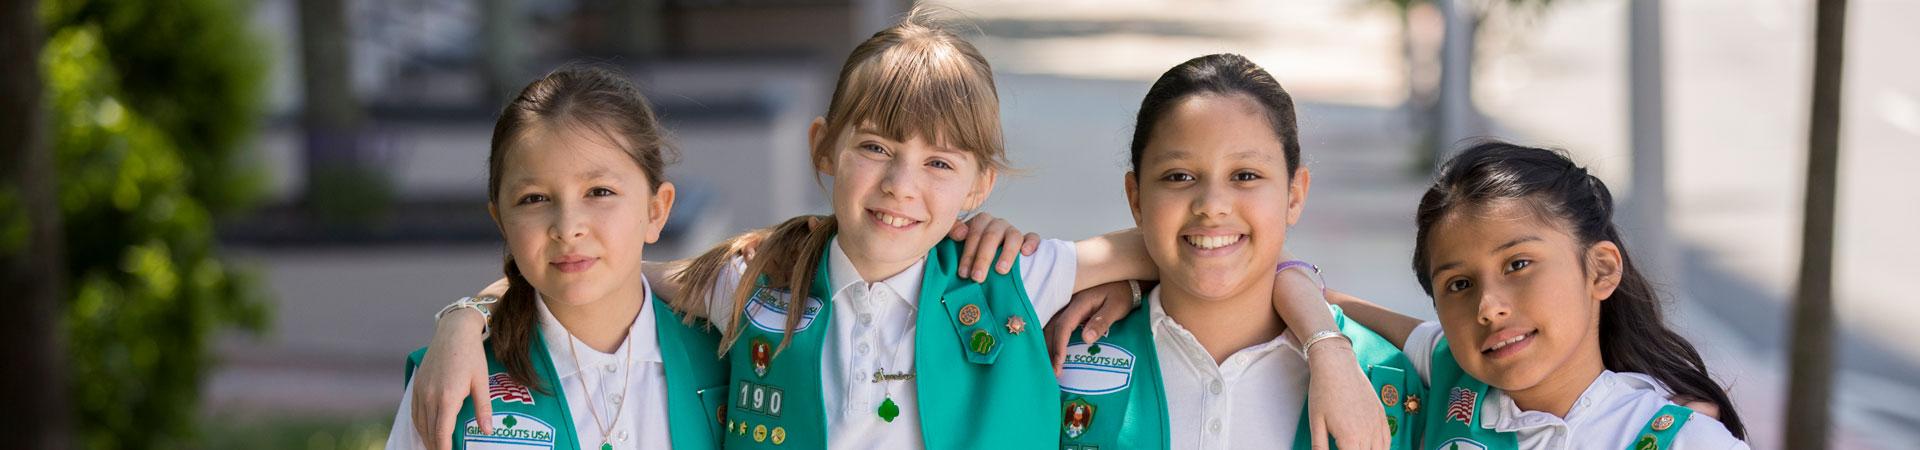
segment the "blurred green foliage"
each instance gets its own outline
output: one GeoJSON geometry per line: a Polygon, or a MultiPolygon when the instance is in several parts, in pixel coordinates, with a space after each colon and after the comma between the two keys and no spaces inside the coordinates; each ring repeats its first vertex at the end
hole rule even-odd
{"type": "Polygon", "coordinates": [[[40,63],[44,74],[49,128],[65,236],[69,298],[61,321],[66,339],[77,445],[91,450],[187,447],[196,434],[201,382],[212,360],[209,346],[216,333],[235,325],[258,332],[266,326],[265,304],[251,275],[220,260],[212,228],[214,214],[238,209],[257,196],[259,182],[249,181],[234,161],[259,112],[257,93],[266,65],[241,15],[244,5],[225,0],[120,1],[48,0],[41,2],[47,38],[40,63]]]}

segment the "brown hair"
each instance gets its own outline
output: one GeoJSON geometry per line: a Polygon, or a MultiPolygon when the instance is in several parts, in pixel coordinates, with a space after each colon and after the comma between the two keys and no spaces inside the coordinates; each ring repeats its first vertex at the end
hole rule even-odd
{"type": "MultiPolygon", "coordinates": [[[[999,117],[997,93],[989,64],[974,46],[939,24],[932,9],[916,8],[901,23],[880,31],[856,47],[844,63],[824,119],[826,137],[810,144],[810,156],[816,165],[833,157],[839,133],[856,128],[874,132],[899,141],[917,137],[972,152],[983,171],[1007,171],[1010,166],[1006,159],[999,117]]],[[[759,242],[734,294],[731,316],[740,316],[761,275],[768,275],[771,287],[787,289],[795,300],[806,298],[816,273],[816,259],[825,249],[838,225],[833,216],[800,216],[773,227],[750,232],[721,243],[695,259],[676,281],[687,288],[675,309],[703,308],[731,257],[755,240],[759,242]],[[784,273],[772,273],[773,268],[787,268],[784,273]]],[[[719,351],[723,356],[739,335],[741,324],[736,321],[726,332],[719,351]]],[[[802,314],[789,314],[785,336],[775,352],[786,348],[802,314]]]]}
{"type": "MultiPolygon", "coordinates": [[[[614,71],[592,66],[565,66],[530,84],[502,109],[494,129],[488,161],[488,196],[490,204],[498,204],[506,157],[509,151],[526,151],[515,144],[533,127],[546,127],[550,130],[563,129],[606,140],[627,153],[647,178],[650,189],[657,190],[664,181],[664,168],[678,158],[678,152],[669,145],[647,101],[629,81],[614,71]]],[[[522,275],[509,250],[504,258],[503,270],[511,285],[500,300],[490,337],[497,357],[514,381],[544,394],[549,393],[534,374],[530,353],[530,339],[537,326],[536,290],[522,275]]]]}
{"type": "Polygon", "coordinates": [[[1282,145],[1289,177],[1296,175],[1300,162],[1300,149],[1294,103],[1289,94],[1271,74],[1244,56],[1225,53],[1197,57],[1184,62],[1163,73],[1148,90],[1139,109],[1130,148],[1130,168],[1138,179],[1144,150],[1151,140],[1153,130],[1178,101],[1197,95],[1247,95],[1263,107],[1270,126],[1282,145]]]}

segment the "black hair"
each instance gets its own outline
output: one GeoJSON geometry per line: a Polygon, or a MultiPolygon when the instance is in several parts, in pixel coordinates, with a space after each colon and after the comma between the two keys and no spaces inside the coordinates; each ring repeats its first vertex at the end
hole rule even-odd
{"type": "Polygon", "coordinates": [[[1227,95],[1238,94],[1247,95],[1264,107],[1269,124],[1282,143],[1289,177],[1298,171],[1300,150],[1294,104],[1290,96],[1272,75],[1242,55],[1222,53],[1196,57],[1173,67],[1161,75],[1149,89],[1139,108],[1130,149],[1130,168],[1137,177],[1144,150],[1150,140],[1154,128],[1175,103],[1189,96],[1201,94],[1227,95]]]}
{"type": "Polygon", "coordinates": [[[1507,201],[1521,202],[1546,222],[1563,227],[1585,247],[1607,240],[1619,247],[1623,269],[1619,285],[1600,307],[1599,336],[1603,364],[1611,371],[1642,373],[1655,378],[1677,394],[1714,402],[1720,408],[1720,420],[1736,438],[1745,439],[1745,428],[1727,393],[1714,381],[1695,347],[1667,326],[1663,318],[1663,302],[1655,288],[1637,268],[1612,217],[1615,207],[1612,195],[1603,182],[1561,152],[1496,141],[1482,141],[1471,144],[1443,165],[1437,179],[1422,198],[1416,215],[1417,231],[1412,264],[1416,278],[1427,294],[1432,295],[1427,246],[1433,226],[1455,212],[1507,201]]]}

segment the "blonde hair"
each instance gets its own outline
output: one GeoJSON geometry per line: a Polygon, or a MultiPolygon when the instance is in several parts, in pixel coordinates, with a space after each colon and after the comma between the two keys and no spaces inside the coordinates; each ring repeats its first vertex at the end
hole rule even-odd
{"type": "MultiPolygon", "coordinates": [[[[904,141],[916,137],[971,153],[982,171],[1009,171],[1000,124],[997,93],[989,64],[974,46],[938,23],[934,9],[916,8],[901,23],[880,31],[857,46],[844,63],[824,119],[826,137],[813,143],[809,153],[816,164],[834,157],[837,136],[850,128],[874,132],[890,139],[904,141]]],[[[701,309],[733,255],[741,254],[753,242],[758,242],[734,292],[731,315],[738,318],[764,274],[772,287],[788,289],[798,308],[803,308],[817,270],[816,259],[824,252],[838,225],[834,216],[800,216],[773,227],[752,231],[722,242],[694,260],[675,280],[688,289],[673,307],[680,310],[701,309]],[[783,274],[770,272],[785,267],[783,274]]],[[[775,353],[788,347],[802,314],[789,314],[783,339],[775,353]]],[[[719,351],[723,356],[739,336],[742,324],[737,321],[726,332],[719,351]]]]}

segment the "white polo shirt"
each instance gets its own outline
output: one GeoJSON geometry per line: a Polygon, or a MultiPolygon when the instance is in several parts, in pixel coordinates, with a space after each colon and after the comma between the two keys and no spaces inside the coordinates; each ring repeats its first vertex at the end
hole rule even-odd
{"type": "Polygon", "coordinates": [[[1165,314],[1158,286],[1149,295],[1153,337],[1165,390],[1172,449],[1290,448],[1293,444],[1308,388],[1309,373],[1307,364],[1288,335],[1284,332],[1270,341],[1239,350],[1219,364],[1187,329],[1165,314]]]}
{"type": "MultiPolygon", "coordinates": [[[[619,449],[665,449],[671,447],[667,414],[667,396],[664,369],[658,343],[651,293],[649,288],[638,315],[628,331],[630,338],[611,354],[600,352],[572,337],[553,315],[542,299],[536,302],[540,316],[540,332],[559,381],[560,386],[546,386],[550,391],[557,390],[563,394],[572,416],[575,435],[582,450],[597,450],[604,441],[619,449]],[[613,431],[605,433],[602,427],[610,425],[613,431]],[[627,365],[628,352],[632,352],[631,364],[627,365]],[[576,367],[574,358],[575,352],[580,356],[576,367]],[[623,394],[622,380],[627,381],[623,394]],[[617,413],[618,424],[613,423],[617,413]]],[[[426,449],[410,418],[413,381],[409,380],[386,446],[387,450],[426,449]]]]}
{"type": "MultiPolygon", "coordinates": [[[[911,449],[924,448],[917,404],[917,380],[872,382],[874,372],[903,373],[913,369],[918,298],[925,267],[925,258],[900,273],[878,283],[865,283],[836,240],[829,244],[829,290],[832,294],[831,328],[823,343],[821,371],[822,391],[829,446],[838,449],[870,448],[911,449]],[[881,420],[876,411],[887,397],[892,399],[901,412],[892,422],[881,420]]],[[[1032,256],[1019,256],[1020,275],[1041,324],[1030,325],[1027,332],[1034,333],[1070,300],[1077,266],[1073,242],[1058,240],[1044,240],[1032,256]]],[[[731,325],[734,293],[746,264],[736,257],[718,280],[708,304],[713,323],[723,329],[731,325]]]]}
{"type": "MultiPolygon", "coordinates": [[[[1500,388],[1490,387],[1482,403],[1483,427],[1497,431],[1515,433],[1520,450],[1616,450],[1628,447],[1659,409],[1671,403],[1672,392],[1657,380],[1640,373],[1620,373],[1604,370],[1582,394],[1564,418],[1541,411],[1522,411],[1500,388]]],[[[1707,415],[1695,414],[1680,430],[1670,448],[1674,450],[1705,449],[1749,449],[1746,443],[1733,437],[1723,424],[1707,415]]],[[[1425,383],[1430,383],[1434,346],[1445,334],[1439,322],[1429,321],[1417,326],[1406,340],[1404,351],[1425,383]]]]}

